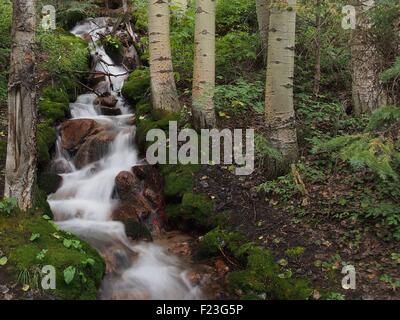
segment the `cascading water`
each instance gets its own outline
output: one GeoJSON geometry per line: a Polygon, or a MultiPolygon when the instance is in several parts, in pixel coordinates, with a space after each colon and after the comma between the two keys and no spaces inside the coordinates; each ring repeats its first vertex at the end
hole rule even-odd
{"type": "Polygon", "coordinates": [[[93,56],[99,57],[95,70],[112,74],[107,80],[111,93],[119,99],[116,106],[122,111],[120,116],[103,116],[99,107],[93,104],[97,94],[89,93],[80,95],[75,102],[70,104],[72,119],[91,119],[108,126],[115,132],[116,136],[105,156],[99,160],[89,164],[80,169],[76,168],[67,151],[62,149],[60,136],[58,140],[56,154],[54,160],[55,165],[60,164],[69,172],[62,174],[63,181],[61,187],[47,198],[56,221],[63,230],[73,232],[93,245],[106,257],[106,261],[114,261],[107,265],[107,274],[103,282],[100,299],[194,299],[199,297],[199,289],[191,285],[186,278],[186,272],[180,267],[181,263],[177,258],[172,256],[161,246],[151,243],[140,243],[134,244],[126,237],[124,225],[120,222],[111,220],[111,212],[118,202],[113,196],[116,176],[122,171],[130,170],[139,160],[133,141],[135,128],[128,123],[132,116],[119,94],[127,74],[125,69],[115,65],[102,46],[98,44],[98,33],[106,33],[108,26],[108,18],[97,18],[80,22],[71,32],[77,36],[84,37],[90,36],[92,40],[91,47],[93,56]]]}

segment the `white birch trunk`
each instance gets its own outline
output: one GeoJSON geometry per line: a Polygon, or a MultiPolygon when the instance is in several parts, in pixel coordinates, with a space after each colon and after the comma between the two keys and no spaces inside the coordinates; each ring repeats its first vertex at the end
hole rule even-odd
{"type": "Polygon", "coordinates": [[[150,73],[151,79],[151,85],[153,108],[156,110],[160,110],[168,112],[175,112],[180,110],[179,102],[176,87],[173,71],[170,42],[170,12],[168,0],[149,0],[148,20],[149,30],[150,73]]]}
{"type": "Polygon", "coordinates": [[[298,156],[298,146],[296,129],[295,124],[295,115],[293,103],[294,49],[295,51],[296,0],[273,0],[270,12],[270,22],[269,31],[266,90],[265,109],[266,123],[268,130],[268,137],[271,145],[282,153],[283,157],[283,161],[272,161],[269,168],[272,176],[276,176],[288,170],[290,164],[297,160],[298,156]]]}
{"type": "Polygon", "coordinates": [[[192,104],[192,108],[194,124],[197,129],[204,128],[214,128],[216,125],[216,119],[214,106],[215,72],[215,11],[216,7],[215,0],[196,0],[195,38],[195,47],[194,70],[193,81],[192,104]]]}

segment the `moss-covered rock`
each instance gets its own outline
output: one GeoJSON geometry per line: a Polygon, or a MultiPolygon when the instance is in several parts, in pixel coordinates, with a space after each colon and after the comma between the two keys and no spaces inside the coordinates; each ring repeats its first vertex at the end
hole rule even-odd
{"type": "Polygon", "coordinates": [[[38,184],[39,188],[48,194],[56,192],[60,185],[62,181],[62,177],[59,175],[49,170],[45,170],[47,171],[40,172],[38,175],[38,184]]]}
{"type": "Polygon", "coordinates": [[[7,265],[8,271],[14,274],[16,280],[33,286],[31,275],[45,265],[55,266],[56,274],[56,289],[47,293],[63,299],[96,299],[98,290],[105,271],[105,263],[96,250],[73,235],[59,230],[52,220],[46,220],[40,215],[21,214],[7,218],[0,215],[0,240],[3,252],[8,258],[9,262],[7,265]],[[75,270],[74,276],[71,282],[67,283],[64,278],[64,270],[68,268],[75,270]]]}
{"type": "Polygon", "coordinates": [[[39,115],[43,120],[44,118],[48,124],[53,124],[62,120],[66,117],[66,115],[69,110],[69,98],[67,93],[62,89],[54,87],[46,87],[43,91],[39,100],[38,107],[39,115]]]}
{"type": "Polygon", "coordinates": [[[123,96],[133,105],[134,105],[147,96],[150,92],[150,72],[148,68],[139,68],[134,71],[130,74],[121,91],[123,96]]]}
{"type": "Polygon", "coordinates": [[[104,47],[105,51],[110,57],[115,64],[121,64],[123,60],[123,46],[120,39],[116,37],[111,35],[106,35],[101,41],[104,47]]]}
{"type": "Polygon", "coordinates": [[[199,258],[207,258],[217,256],[224,252],[233,256],[241,265],[243,269],[228,274],[227,281],[230,289],[240,289],[244,294],[242,298],[247,299],[306,299],[311,295],[311,290],[308,283],[301,279],[295,279],[291,277],[291,272],[287,270],[282,270],[270,251],[264,248],[259,247],[253,243],[248,241],[240,232],[224,230],[218,227],[212,230],[205,235],[200,243],[197,253],[199,258]]]}
{"type": "Polygon", "coordinates": [[[265,299],[292,300],[301,300],[308,299],[312,291],[306,281],[301,279],[295,279],[285,276],[285,273],[281,271],[279,266],[275,261],[273,256],[268,250],[256,247],[252,247],[248,255],[246,268],[244,270],[232,272],[228,275],[228,283],[231,288],[236,289],[240,289],[248,295],[259,295],[265,299]]]}
{"type": "Polygon", "coordinates": [[[169,126],[170,121],[179,121],[181,115],[177,113],[168,113],[161,118],[157,120],[152,115],[148,116],[139,117],[137,120],[136,137],[137,142],[141,150],[145,150],[154,142],[147,142],[146,137],[148,132],[153,129],[159,129],[163,130],[167,133],[169,126]]]}
{"type": "Polygon", "coordinates": [[[167,213],[168,219],[178,222],[180,221],[191,222],[195,223],[198,227],[208,227],[213,226],[213,201],[203,194],[195,194],[191,192],[188,192],[183,195],[181,204],[175,205],[167,205],[166,211],[167,213]]]}
{"type": "Polygon", "coordinates": [[[38,163],[40,167],[45,166],[51,160],[50,151],[53,147],[56,141],[57,136],[56,134],[56,130],[47,123],[42,123],[37,126],[37,141],[38,159],[38,163]]]}
{"type": "Polygon", "coordinates": [[[137,240],[141,240],[146,239],[152,241],[152,237],[151,233],[147,227],[142,223],[141,222],[134,219],[127,219],[124,223],[126,235],[131,238],[137,240]]]}
{"type": "Polygon", "coordinates": [[[184,193],[191,192],[193,188],[193,175],[200,170],[200,165],[187,164],[189,165],[165,165],[161,166],[161,172],[163,176],[164,180],[164,194],[166,198],[171,200],[180,199],[183,197],[184,193]]]}

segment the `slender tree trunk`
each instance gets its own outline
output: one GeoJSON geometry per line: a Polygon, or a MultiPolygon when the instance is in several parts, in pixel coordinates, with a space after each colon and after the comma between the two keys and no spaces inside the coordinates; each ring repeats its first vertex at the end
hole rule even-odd
{"type": "Polygon", "coordinates": [[[380,103],[384,102],[383,88],[379,76],[381,69],[381,58],[378,51],[370,37],[369,28],[370,30],[370,21],[367,11],[374,6],[374,1],[360,0],[356,2],[356,28],[353,32],[351,38],[352,72],[352,92],[354,108],[354,113],[358,115],[370,113],[378,107],[380,103]]]}
{"type": "Polygon", "coordinates": [[[267,59],[268,37],[269,21],[269,11],[270,1],[272,0],[256,0],[256,8],[258,24],[262,43],[262,51],[263,55],[264,63],[266,63],[267,59]]]}
{"type": "Polygon", "coordinates": [[[320,91],[321,71],[321,0],[317,0],[316,3],[316,11],[317,9],[316,16],[316,24],[315,53],[316,58],[315,62],[315,66],[314,85],[313,91],[314,95],[318,95],[320,91]]]}
{"type": "Polygon", "coordinates": [[[195,36],[195,47],[194,70],[193,80],[192,105],[192,109],[194,124],[197,129],[204,128],[212,128],[216,126],[216,119],[214,106],[215,72],[215,0],[196,0],[195,36]]]}
{"type": "Polygon", "coordinates": [[[36,96],[34,43],[35,39],[35,10],[36,0],[13,0],[12,37],[13,41],[12,46],[10,68],[8,102],[9,119],[8,126],[8,138],[5,183],[5,196],[10,197],[16,197],[19,207],[24,210],[28,209],[33,206],[36,177],[37,156],[36,145],[36,96]]]}
{"type": "Polygon", "coordinates": [[[170,42],[170,13],[168,0],[149,0],[149,8],[148,12],[150,65],[151,85],[153,108],[159,110],[170,112],[175,112],[180,110],[180,108],[173,71],[170,42]]]}
{"type": "Polygon", "coordinates": [[[270,13],[269,39],[266,89],[265,110],[266,122],[269,140],[272,146],[281,152],[283,158],[280,162],[272,160],[268,168],[271,177],[287,172],[290,164],[297,160],[298,156],[298,149],[297,136],[295,124],[295,115],[293,103],[294,52],[295,48],[296,0],[273,0],[270,13]]]}

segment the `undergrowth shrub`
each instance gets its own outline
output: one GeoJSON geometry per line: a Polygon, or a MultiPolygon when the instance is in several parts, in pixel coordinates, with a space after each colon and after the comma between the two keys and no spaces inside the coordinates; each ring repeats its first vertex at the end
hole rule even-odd
{"type": "Polygon", "coordinates": [[[254,77],[257,64],[257,58],[261,59],[261,55],[257,55],[261,50],[261,43],[259,35],[257,33],[251,34],[241,31],[231,31],[225,35],[216,39],[216,73],[218,82],[227,83],[231,82],[241,77],[245,76],[248,78],[254,77]]]}
{"type": "Polygon", "coordinates": [[[263,103],[264,99],[263,95],[264,89],[264,85],[262,81],[251,82],[244,79],[238,79],[232,84],[225,84],[217,85],[215,89],[215,95],[214,99],[215,103],[215,109],[220,116],[229,115],[239,115],[251,109],[257,112],[263,112],[263,103]]]}

